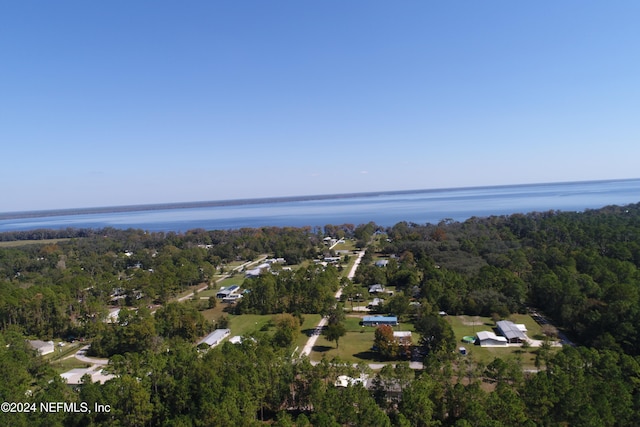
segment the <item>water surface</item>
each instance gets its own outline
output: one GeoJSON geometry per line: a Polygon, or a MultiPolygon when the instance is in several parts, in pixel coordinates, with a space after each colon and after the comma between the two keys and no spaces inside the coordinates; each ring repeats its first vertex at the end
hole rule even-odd
{"type": "Polygon", "coordinates": [[[108,226],[118,228],[137,228],[153,231],[171,231],[182,232],[193,228],[214,229],[272,226],[320,226],[345,223],[360,224],[372,221],[383,226],[390,226],[402,221],[418,223],[436,223],[444,219],[463,221],[468,218],[552,210],[581,211],[612,205],[622,205],[640,202],[640,179],[626,180],[541,184],[375,193],[331,196],[314,196],[307,198],[289,198],[218,202],[211,202],[209,206],[193,206],[165,208],[154,206],[97,209],[73,214],[58,210],[54,216],[47,216],[43,213],[32,212],[18,218],[0,219],[0,231],[32,230],[41,228],[56,229],[71,227],[78,228],[100,228],[108,226]]]}

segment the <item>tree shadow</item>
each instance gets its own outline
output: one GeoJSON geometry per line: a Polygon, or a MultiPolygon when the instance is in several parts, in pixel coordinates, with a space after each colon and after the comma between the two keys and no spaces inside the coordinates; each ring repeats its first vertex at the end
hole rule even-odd
{"type": "Polygon", "coordinates": [[[383,362],[387,361],[379,356],[381,355],[377,352],[369,350],[370,351],[365,351],[354,354],[352,355],[355,357],[359,359],[375,362],[383,362]]]}
{"type": "Polygon", "coordinates": [[[335,348],[327,346],[313,346],[312,349],[312,351],[316,352],[321,353],[327,352],[335,348]]]}

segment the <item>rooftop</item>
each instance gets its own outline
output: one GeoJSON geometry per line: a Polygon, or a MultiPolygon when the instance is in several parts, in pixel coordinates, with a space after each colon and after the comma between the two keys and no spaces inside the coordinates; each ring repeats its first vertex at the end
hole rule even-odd
{"type": "Polygon", "coordinates": [[[509,340],[515,339],[517,338],[522,340],[526,340],[526,336],[524,333],[517,325],[510,321],[497,321],[496,325],[499,331],[509,340]]]}
{"type": "Polygon", "coordinates": [[[479,331],[481,332],[477,332],[477,336],[480,341],[489,340],[493,340],[507,343],[507,338],[501,336],[497,336],[495,333],[488,331],[479,331]]]}
{"type": "Polygon", "coordinates": [[[221,340],[230,334],[230,329],[217,329],[198,342],[198,344],[206,344],[210,346],[215,346],[219,344],[221,340]]]}

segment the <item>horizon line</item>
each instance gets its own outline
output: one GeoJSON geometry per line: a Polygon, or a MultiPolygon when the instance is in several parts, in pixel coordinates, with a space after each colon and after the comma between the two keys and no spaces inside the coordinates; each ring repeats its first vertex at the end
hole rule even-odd
{"type": "Polygon", "coordinates": [[[577,184],[634,181],[640,178],[623,178],[621,179],[586,180],[511,184],[435,188],[427,189],[393,190],[345,193],[267,197],[259,198],[228,199],[220,200],[181,202],[172,202],[131,205],[124,205],[54,209],[0,212],[0,220],[6,220],[26,218],[53,217],[57,216],[91,214],[123,212],[139,212],[146,211],[214,207],[275,203],[336,199],[359,197],[372,197],[384,195],[393,195],[462,190],[516,187],[565,184],[577,184]]]}

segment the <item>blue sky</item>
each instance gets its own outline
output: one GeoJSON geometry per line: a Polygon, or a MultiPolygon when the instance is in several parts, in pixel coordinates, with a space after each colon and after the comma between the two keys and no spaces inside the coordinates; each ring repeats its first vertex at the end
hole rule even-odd
{"type": "Polygon", "coordinates": [[[487,185],[630,178],[639,178],[640,140],[640,4],[636,1],[596,2],[432,1],[108,1],[26,1],[0,3],[0,212],[83,207],[487,185]]]}

